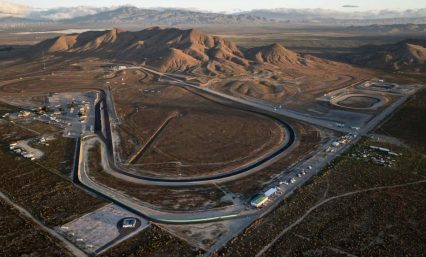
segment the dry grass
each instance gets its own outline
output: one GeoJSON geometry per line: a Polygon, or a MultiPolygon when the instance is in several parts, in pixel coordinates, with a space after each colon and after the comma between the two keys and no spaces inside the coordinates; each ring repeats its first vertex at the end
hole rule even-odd
{"type": "MultiPolygon", "coordinates": [[[[73,185],[71,181],[27,159],[20,157],[9,151],[7,143],[11,141],[11,137],[5,137],[5,133],[9,134],[9,125],[0,125],[0,163],[2,163],[2,171],[0,174],[0,190],[9,196],[20,205],[27,209],[32,214],[44,223],[50,226],[54,226],[62,224],[98,207],[105,203],[101,200],[96,198],[86,193],[73,185]]],[[[14,129],[13,141],[28,138],[28,131],[14,129]]],[[[47,162],[50,156],[45,156],[47,162]]]]}
{"type": "Polygon", "coordinates": [[[52,256],[70,257],[74,256],[65,249],[66,248],[60,246],[60,242],[35,224],[20,215],[18,211],[14,209],[1,199],[0,201],[0,228],[2,232],[2,240],[0,240],[0,256],[31,256],[35,257],[52,256]]]}
{"type": "Polygon", "coordinates": [[[63,175],[65,175],[69,177],[72,172],[76,142],[76,140],[72,138],[67,138],[57,135],[57,138],[51,141],[48,141],[49,146],[38,144],[33,147],[39,149],[44,152],[44,156],[40,159],[37,162],[57,173],[63,175]]]}
{"type": "Polygon", "coordinates": [[[239,194],[248,200],[252,197],[266,184],[270,182],[272,178],[282,173],[292,165],[303,159],[308,157],[310,153],[315,151],[323,139],[320,136],[319,132],[316,128],[309,125],[296,122],[290,122],[291,126],[295,129],[299,141],[299,145],[295,149],[291,150],[281,158],[267,167],[253,174],[234,181],[225,183],[223,186],[233,193],[239,194]]]}
{"type": "Polygon", "coordinates": [[[276,122],[249,112],[242,111],[219,104],[178,87],[161,84],[150,80],[136,81],[134,75],[128,73],[125,78],[127,85],[122,88],[114,87],[114,98],[121,123],[118,131],[122,148],[120,153],[124,162],[143,145],[169,116],[177,112],[177,117],[172,119],[156,137],[134,167],[140,169],[140,173],[158,176],[196,176],[222,172],[249,162],[269,152],[278,147],[285,137],[283,129],[276,122]]]}
{"type": "Polygon", "coordinates": [[[31,120],[33,121],[22,121],[18,123],[29,129],[36,131],[41,134],[46,134],[55,133],[61,131],[61,129],[57,127],[47,123],[35,120],[31,120]]]}
{"type": "MultiPolygon", "coordinates": [[[[392,189],[356,195],[332,201],[319,208],[312,213],[302,222],[281,237],[266,254],[266,256],[311,256],[337,254],[332,250],[336,248],[354,255],[371,256],[386,256],[398,253],[397,255],[418,256],[422,251],[421,235],[422,227],[421,222],[422,218],[420,206],[425,204],[423,195],[425,191],[425,185],[415,185],[405,188],[392,189]]],[[[219,256],[253,256],[259,251],[284,229],[298,219],[312,206],[328,197],[339,195],[348,192],[381,186],[402,184],[424,179],[426,167],[426,159],[417,153],[395,146],[383,145],[403,154],[397,161],[396,166],[391,168],[376,165],[352,159],[349,154],[353,151],[357,151],[357,146],[335,162],[309,184],[299,190],[271,214],[255,223],[220,251],[219,256]]],[[[364,142],[367,148],[371,142],[364,142]]]]}
{"type": "Polygon", "coordinates": [[[152,225],[151,227],[144,230],[137,235],[125,241],[101,254],[100,257],[117,257],[115,256],[125,257],[144,256],[167,257],[171,256],[178,257],[191,257],[202,256],[202,251],[195,249],[182,240],[172,236],[156,226],[152,225]]]}
{"type": "Polygon", "coordinates": [[[128,195],[136,198],[142,201],[155,206],[160,209],[176,211],[201,210],[226,206],[232,204],[231,202],[220,200],[224,195],[221,190],[214,186],[195,186],[177,187],[157,186],[143,185],[127,182],[116,178],[104,172],[100,164],[100,153],[98,147],[94,147],[89,150],[89,176],[99,183],[121,191],[128,195]]]}
{"type": "Polygon", "coordinates": [[[383,133],[387,135],[393,136],[403,140],[408,144],[414,147],[423,153],[426,153],[426,139],[425,135],[426,127],[426,90],[424,89],[419,92],[402,108],[393,115],[394,116],[376,131],[379,133],[383,133]]]}

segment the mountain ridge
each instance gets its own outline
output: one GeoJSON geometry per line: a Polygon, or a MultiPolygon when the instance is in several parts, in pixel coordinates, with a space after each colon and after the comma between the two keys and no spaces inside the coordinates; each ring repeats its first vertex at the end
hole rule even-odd
{"type": "Polygon", "coordinates": [[[63,7],[46,10],[34,11],[25,16],[0,16],[0,28],[10,28],[26,26],[39,26],[43,24],[51,24],[65,26],[89,25],[101,28],[118,26],[137,27],[147,27],[156,25],[169,26],[231,25],[259,25],[294,24],[317,25],[356,26],[365,26],[374,24],[383,25],[416,23],[417,24],[426,24],[426,8],[420,9],[400,11],[383,10],[379,12],[346,12],[323,9],[272,9],[254,10],[227,14],[221,13],[197,11],[195,10],[170,8],[154,9],[140,8],[133,6],[121,6],[116,8],[76,6],[78,7],[63,7]]]}
{"type": "Polygon", "coordinates": [[[189,70],[194,68],[205,67],[214,73],[223,71],[227,69],[234,70],[247,70],[249,66],[258,65],[270,65],[282,67],[303,66],[314,61],[313,57],[305,58],[301,55],[287,49],[281,45],[277,44],[249,49],[241,49],[233,42],[217,36],[212,36],[195,29],[184,30],[175,28],[168,28],[152,27],[140,31],[132,32],[116,28],[104,31],[90,31],[79,34],[72,34],[64,35],[43,41],[31,47],[27,53],[35,57],[46,54],[61,55],[78,55],[145,63],[163,71],[178,70],[189,70]]]}
{"type": "Polygon", "coordinates": [[[373,45],[363,46],[357,49],[354,53],[341,55],[337,56],[337,60],[351,63],[357,65],[368,67],[396,72],[413,72],[417,73],[422,72],[426,72],[426,40],[414,39],[408,39],[397,43],[377,46],[373,45]]]}

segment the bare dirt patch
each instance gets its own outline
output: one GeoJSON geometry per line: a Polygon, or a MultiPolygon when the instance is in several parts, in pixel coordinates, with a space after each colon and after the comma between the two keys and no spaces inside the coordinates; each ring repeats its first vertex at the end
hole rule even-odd
{"type": "Polygon", "coordinates": [[[258,158],[278,145],[284,140],[284,134],[283,129],[277,124],[264,118],[258,117],[248,118],[242,114],[236,115],[205,113],[193,113],[171,121],[160,137],[154,144],[141,163],[142,168],[155,171],[157,175],[179,177],[178,173],[182,176],[207,175],[216,174],[227,171],[258,158]],[[159,165],[159,163],[164,163],[164,165],[159,165]]]}
{"type": "Polygon", "coordinates": [[[145,77],[141,82],[133,72],[129,72],[120,75],[126,84],[119,86],[112,80],[114,99],[120,120],[118,131],[120,138],[120,156],[124,162],[144,145],[151,138],[154,133],[159,133],[132,168],[135,172],[152,176],[184,177],[205,175],[224,172],[252,161],[276,149],[285,139],[285,131],[276,121],[245,111],[235,109],[196,94],[178,86],[163,84],[150,77],[145,77]],[[160,131],[157,130],[173,114],[177,115],[160,131]]]}
{"type": "Polygon", "coordinates": [[[369,73],[361,74],[360,70],[343,65],[334,67],[330,70],[324,71],[320,68],[308,71],[296,70],[284,71],[275,69],[265,70],[254,75],[249,75],[220,80],[211,80],[209,86],[217,90],[233,95],[241,97],[249,97],[283,105],[289,108],[296,108],[300,109],[313,103],[315,99],[331,91],[343,88],[364,80],[368,77],[369,73]]]}

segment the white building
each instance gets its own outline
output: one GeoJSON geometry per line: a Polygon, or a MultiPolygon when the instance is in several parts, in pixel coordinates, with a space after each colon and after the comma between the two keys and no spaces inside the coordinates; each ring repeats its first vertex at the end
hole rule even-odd
{"type": "Polygon", "coordinates": [[[275,188],[271,188],[267,190],[264,194],[265,196],[270,197],[270,196],[275,194],[277,191],[278,190],[274,187],[275,188]]]}
{"type": "Polygon", "coordinates": [[[122,227],[125,228],[133,228],[135,227],[137,222],[135,218],[126,218],[122,220],[124,221],[123,222],[122,227]]]}

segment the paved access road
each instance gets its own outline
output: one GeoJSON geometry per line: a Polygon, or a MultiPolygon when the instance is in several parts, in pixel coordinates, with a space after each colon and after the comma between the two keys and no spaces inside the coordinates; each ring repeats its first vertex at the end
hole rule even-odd
{"type": "MultiPolygon", "coordinates": [[[[284,198],[293,193],[295,189],[301,186],[308,181],[327,164],[350,147],[354,143],[358,141],[360,137],[355,138],[352,142],[341,147],[334,153],[327,153],[324,157],[324,151],[336,137],[331,136],[331,139],[321,148],[315,152],[306,160],[299,162],[297,166],[291,167],[290,172],[278,178],[271,186],[276,186],[280,181],[296,178],[296,183],[285,186],[281,186],[282,190],[282,194],[274,199],[274,201],[264,208],[259,210],[254,209],[232,208],[199,212],[178,213],[160,211],[148,205],[128,196],[95,182],[88,176],[86,171],[87,165],[85,155],[86,139],[82,140],[78,173],[79,180],[84,184],[96,192],[105,196],[150,219],[158,222],[182,224],[187,223],[209,222],[219,220],[244,217],[254,220],[268,213],[280,203],[284,198]],[[305,176],[299,178],[295,175],[308,166],[308,165],[312,167],[305,176]]],[[[173,77],[146,67],[137,66],[129,69],[141,69],[153,73],[169,80],[170,83],[189,88],[203,94],[213,96],[250,107],[250,110],[259,110],[260,114],[281,115],[331,129],[336,131],[350,133],[354,129],[334,127],[329,121],[323,120],[290,110],[284,108],[278,109],[270,103],[258,100],[252,101],[232,96],[185,82],[173,77]]],[[[180,183],[190,185],[195,182],[190,180],[168,181],[152,181],[151,178],[141,178],[116,169],[111,157],[111,142],[104,142],[98,137],[103,146],[102,155],[103,163],[107,172],[122,179],[134,182],[141,179],[147,180],[156,183],[180,183]]],[[[409,95],[405,95],[395,102],[374,118],[358,132],[361,135],[367,133],[376,126],[399,106],[408,99],[409,95]]],[[[110,119],[106,112],[103,124],[110,126],[109,121],[113,123],[119,122],[116,116],[110,119]]],[[[113,105],[111,94],[107,98],[108,105],[113,105]]],[[[107,106],[105,110],[115,111],[113,106],[107,106]]],[[[111,134],[106,137],[112,138],[111,134]]]]}
{"type": "Polygon", "coordinates": [[[198,91],[211,95],[225,99],[251,107],[257,110],[268,113],[273,114],[278,114],[287,117],[306,122],[312,124],[342,132],[347,133],[353,132],[351,128],[341,128],[333,126],[332,122],[313,117],[309,115],[285,108],[277,109],[275,104],[258,99],[248,100],[230,95],[207,88],[185,82],[164,73],[159,72],[149,68],[141,66],[136,67],[131,67],[134,69],[141,69],[150,72],[168,79],[172,82],[177,84],[183,86],[189,87],[198,91]]]}
{"type": "Polygon", "coordinates": [[[196,185],[217,183],[236,179],[239,176],[243,176],[249,173],[255,172],[269,165],[287,152],[293,145],[296,140],[296,134],[292,127],[283,120],[270,115],[264,112],[256,112],[251,109],[245,110],[270,118],[282,126],[286,133],[285,140],[281,146],[270,153],[263,156],[250,163],[235,169],[220,174],[202,177],[182,178],[170,178],[152,177],[134,174],[126,170],[118,165],[117,160],[119,159],[116,148],[120,146],[117,143],[117,136],[111,127],[116,125],[118,120],[115,114],[115,110],[110,92],[106,92],[102,91],[101,96],[95,105],[95,111],[96,115],[95,124],[95,131],[100,137],[104,143],[100,146],[106,147],[107,151],[102,151],[102,159],[107,161],[104,166],[107,168],[107,172],[116,177],[133,183],[157,185],[174,186],[196,185]],[[113,117],[110,117],[111,112],[113,117]]]}

